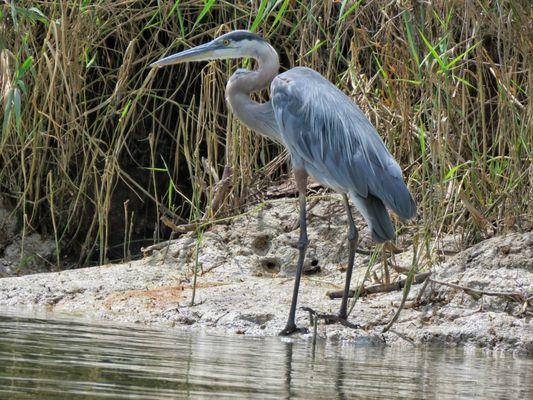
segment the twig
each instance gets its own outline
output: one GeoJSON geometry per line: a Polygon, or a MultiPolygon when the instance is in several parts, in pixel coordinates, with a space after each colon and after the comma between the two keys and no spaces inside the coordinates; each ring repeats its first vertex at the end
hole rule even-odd
{"type": "MultiPolygon", "coordinates": [[[[419,302],[429,283],[433,283],[449,287],[460,290],[475,297],[479,297],[484,295],[489,296],[506,298],[521,303],[533,301],[533,293],[527,292],[523,293],[519,292],[503,291],[488,291],[471,288],[452,283],[437,280],[430,277],[431,272],[426,272],[415,275],[412,284],[416,284],[425,283],[416,297],[415,303],[419,302]]],[[[381,293],[386,293],[403,289],[405,286],[408,278],[389,284],[384,284],[374,285],[367,287],[361,286],[359,296],[366,296],[370,294],[381,293]]],[[[329,291],[325,294],[331,299],[335,299],[342,298],[343,294],[343,290],[337,290],[333,291],[329,291]]],[[[349,297],[353,297],[356,291],[352,289],[349,292],[349,297]]]]}
{"type": "Polygon", "coordinates": [[[430,278],[428,279],[433,283],[449,287],[456,289],[462,290],[466,293],[471,295],[475,297],[479,297],[484,295],[489,296],[501,297],[505,298],[521,303],[525,302],[529,302],[533,297],[533,293],[525,293],[505,291],[500,292],[496,291],[488,291],[470,288],[465,286],[460,285],[441,281],[430,278]]]}
{"type": "Polygon", "coordinates": [[[195,304],[196,285],[197,281],[199,262],[199,251],[202,240],[202,233],[203,233],[201,229],[200,228],[197,232],[197,236],[195,254],[194,276],[193,277],[192,292],[190,306],[194,306],[195,304]]]}
{"type": "Polygon", "coordinates": [[[172,232],[182,234],[194,231],[196,231],[199,227],[211,225],[216,223],[216,221],[201,220],[197,222],[177,225],[175,223],[165,216],[162,216],[160,219],[163,224],[172,230],[172,232]]]}
{"type": "Polygon", "coordinates": [[[344,326],[353,329],[359,329],[360,327],[359,325],[351,323],[345,319],[340,318],[336,315],[323,313],[319,313],[316,311],[308,307],[301,307],[301,310],[309,312],[309,314],[314,316],[315,322],[318,318],[324,320],[328,325],[335,322],[339,323],[344,326]]]}
{"type": "Polygon", "coordinates": [[[391,265],[392,269],[394,269],[397,273],[406,274],[409,272],[409,268],[406,268],[398,265],[394,263],[389,264],[391,265]]]}
{"type": "Polygon", "coordinates": [[[393,325],[399,317],[400,314],[405,305],[413,280],[414,280],[417,266],[417,254],[416,247],[414,247],[413,260],[412,267],[410,272],[405,280],[405,287],[404,285],[402,300],[395,314],[388,324],[383,328],[382,333],[385,333],[392,328],[393,325]]]}
{"type": "MultiPolygon", "coordinates": [[[[271,198],[288,197],[296,195],[298,193],[295,181],[292,178],[279,185],[273,186],[268,187],[266,191],[266,197],[271,198]]],[[[308,183],[308,189],[317,189],[323,187],[319,183],[313,182],[308,183]]]]}
{"type": "MultiPolygon", "coordinates": [[[[404,288],[408,278],[406,278],[390,284],[383,284],[375,285],[367,287],[362,286],[358,289],[360,290],[359,296],[365,296],[370,294],[379,293],[385,293],[400,290],[404,288]]],[[[430,272],[426,272],[415,275],[412,284],[419,284],[425,281],[430,274],[430,272]]],[[[342,289],[337,291],[329,291],[325,294],[332,299],[342,298],[343,293],[342,289]]],[[[349,290],[349,297],[353,297],[355,293],[355,290],[349,290]]]]}
{"type": "Polygon", "coordinates": [[[387,257],[383,251],[382,257],[384,270],[384,278],[385,282],[384,283],[388,285],[390,284],[390,275],[388,265],[387,257]]]}
{"type": "Polygon", "coordinates": [[[215,214],[217,213],[222,204],[224,199],[231,188],[233,172],[231,166],[227,165],[224,168],[222,177],[219,182],[216,183],[214,190],[214,194],[212,202],[210,207],[205,214],[208,215],[212,212],[215,214]]]}
{"type": "Polygon", "coordinates": [[[167,246],[166,246],[162,262],[162,263],[167,261],[166,260],[170,247],[170,245],[175,236],[175,232],[173,231],[172,231],[169,239],[167,242],[167,246]]]}
{"type": "Polygon", "coordinates": [[[172,239],[154,244],[147,247],[141,247],[141,252],[146,256],[147,254],[152,252],[156,250],[160,250],[166,247],[166,246],[170,246],[175,239],[172,239]]]}
{"type": "Polygon", "coordinates": [[[312,356],[314,359],[316,349],[317,337],[318,323],[318,319],[316,316],[316,312],[314,312],[314,310],[309,309],[308,311],[311,324],[313,327],[312,349],[312,356]]]}
{"type": "Polygon", "coordinates": [[[422,287],[417,295],[416,300],[415,298],[414,304],[417,305],[420,303],[422,296],[426,289],[430,281],[431,272],[430,272],[427,277],[424,281],[424,283],[422,287]]]}
{"type": "Polygon", "coordinates": [[[389,329],[389,333],[390,332],[396,335],[402,339],[406,341],[414,347],[415,347],[415,343],[413,339],[410,338],[405,335],[398,332],[392,329],[389,329]]]}
{"type": "Polygon", "coordinates": [[[239,214],[229,216],[216,219],[201,219],[194,222],[178,225],[174,224],[171,220],[164,216],[161,217],[161,221],[168,227],[177,233],[185,233],[209,227],[215,225],[226,223],[237,218],[243,217],[257,212],[266,206],[269,202],[268,201],[258,204],[251,208],[247,211],[239,214]]]}
{"type": "Polygon", "coordinates": [[[357,248],[355,251],[356,253],[364,255],[372,255],[373,252],[369,250],[366,250],[361,248],[357,248]]]}
{"type": "Polygon", "coordinates": [[[392,254],[399,254],[404,252],[406,250],[396,246],[395,244],[390,241],[384,243],[383,248],[384,250],[389,252],[392,254]]]}

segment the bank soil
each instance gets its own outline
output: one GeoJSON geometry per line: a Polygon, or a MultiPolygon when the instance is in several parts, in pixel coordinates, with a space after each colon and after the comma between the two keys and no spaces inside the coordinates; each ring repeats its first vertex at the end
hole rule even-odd
{"type": "MultiPolygon", "coordinates": [[[[145,250],[145,258],[125,263],[0,279],[0,307],[14,307],[74,314],[89,318],[167,326],[222,334],[275,335],[284,327],[291,299],[294,269],[298,251],[297,200],[279,199],[254,208],[226,223],[210,226],[198,241],[195,232],[145,250]],[[198,270],[197,283],[193,284],[195,266],[198,270]]],[[[423,261],[417,284],[413,284],[399,317],[388,332],[383,335],[383,329],[395,315],[402,300],[403,290],[392,286],[405,279],[413,261],[412,235],[408,232],[400,236],[398,246],[402,251],[387,259],[389,283],[387,287],[382,254],[372,267],[372,255],[356,254],[352,288],[359,288],[365,276],[364,288],[348,320],[360,327],[355,329],[336,324],[318,323],[317,336],[333,340],[347,340],[360,344],[376,344],[464,346],[533,355],[533,327],[531,321],[531,302],[533,294],[533,232],[512,233],[487,239],[467,249],[461,249],[459,238],[448,236],[431,243],[433,259],[423,261]],[[368,287],[377,285],[377,293],[368,293],[368,287]]],[[[342,289],[347,257],[346,224],[342,203],[337,195],[310,202],[308,230],[310,241],[304,277],[300,289],[299,305],[310,307],[319,312],[337,313],[341,299],[331,299],[328,294],[342,289]]],[[[297,325],[310,327],[310,333],[297,335],[309,338],[313,335],[308,313],[300,309],[297,313],[297,325]]],[[[360,217],[356,222],[361,230],[361,248],[372,245],[360,217]]]]}

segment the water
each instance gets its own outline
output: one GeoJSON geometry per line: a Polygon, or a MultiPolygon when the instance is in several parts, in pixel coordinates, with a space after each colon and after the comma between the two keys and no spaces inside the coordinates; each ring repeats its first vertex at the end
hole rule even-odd
{"type": "Polygon", "coordinates": [[[299,398],[306,399],[437,398],[522,399],[533,398],[533,360],[508,356],[486,356],[478,352],[448,349],[403,349],[364,347],[319,342],[314,354],[310,343],[268,338],[231,337],[190,334],[136,327],[83,322],[59,318],[22,317],[4,313],[0,318],[0,399],[93,399],[102,398],[125,399],[226,398],[299,398]]]}

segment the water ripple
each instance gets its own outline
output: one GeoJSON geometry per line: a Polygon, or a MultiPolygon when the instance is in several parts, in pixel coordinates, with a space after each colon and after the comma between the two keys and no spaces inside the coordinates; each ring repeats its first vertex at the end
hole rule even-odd
{"type": "Polygon", "coordinates": [[[472,399],[523,399],[533,397],[533,363],[531,359],[502,356],[496,357],[459,349],[401,349],[358,347],[342,344],[319,343],[314,356],[310,343],[283,341],[278,338],[225,337],[179,333],[139,327],[87,323],[63,318],[45,318],[25,317],[4,313],[0,318],[0,398],[78,399],[158,399],[227,397],[268,399],[289,398],[316,399],[329,398],[346,399],[351,398],[472,399]]]}

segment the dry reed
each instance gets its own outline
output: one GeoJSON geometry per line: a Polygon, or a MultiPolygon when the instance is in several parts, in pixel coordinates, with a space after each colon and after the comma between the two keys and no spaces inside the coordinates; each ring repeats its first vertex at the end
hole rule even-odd
{"type": "Polygon", "coordinates": [[[264,186],[283,177],[289,171],[281,148],[256,136],[227,114],[223,88],[228,77],[241,62],[230,61],[176,66],[156,73],[146,66],[163,55],[206,41],[232,29],[253,29],[267,37],[280,52],[283,70],[301,64],[318,70],[360,104],[402,166],[409,186],[419,202],[419,219],[411,224],[427,239],[443,233],[460,233],[468,243],[510,229],[527,229],[531,220],[531,106],[528,100],[531,86],[531,16],[528,1],[495,0],[418,2],[414,1],[198,1],[6,1],[0,7],[0,84],[3,120],[0,141],[0,192],[18,209],[26,232],[37,230],[56,238],[59,255],[80,254],[79,262],[98,261],[127,254],[137,238],[156,242],[168,234],[160,222],[162,213],[180,222],[238,212],[254,197],[252,188],[264,186]],[[214,188],[226,165],[234,172],[227,195],[212,208],[214,188]]]}

